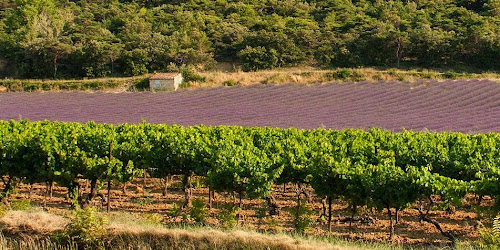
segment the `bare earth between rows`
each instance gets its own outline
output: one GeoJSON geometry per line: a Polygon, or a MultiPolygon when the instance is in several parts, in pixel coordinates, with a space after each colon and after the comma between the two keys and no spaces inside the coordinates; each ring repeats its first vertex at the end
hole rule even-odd
{"type": "Polygon", "coordinates": [[[227,87],[155,93],[145,92],[112,93],[96,92],[48,92],[26,93],[0,93],[0,120],[21,119],[85,122],[93,120],[99,123],[137,123],[142,122],[187,125],[224,125],[263,126],[287,128],[291,127],[311,129],[320,127],[334,129],[379,127],[397,131],[404,128],[410,130],[453,131],[472,133],[487,132],[500,132],[500,83],[484,80],[429,82],[405,83],[401,82],[351,83],[338,83],[307,85],[292,84],[278,85],[255,85],[248,87],[227,87]]]}

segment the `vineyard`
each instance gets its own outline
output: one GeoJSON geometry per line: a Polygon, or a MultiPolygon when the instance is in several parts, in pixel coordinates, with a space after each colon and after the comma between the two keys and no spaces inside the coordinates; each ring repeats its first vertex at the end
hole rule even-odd
{"type": "Polygon", "coordinates": [[[300,84],[268,85],[258,84],[247,87],[232,86],[209,89],[187,90],[163,93],[106,93],[68,92],[20,93],[3,93],[0,97],[0,119],[5,120],[16,119],[45,120],[73,122],[81,122],[94,121],[98,123],[139,123],[143,120],[150,123],[175,124],[186,126],[202,124],[213,126],[228,125],[312,129],[321,127],[332,129],[356,128],[365,129],[377,127],[399,132],[404,128],[409,130],[452,131],[468,133],[500,132],[500,86],[496,81],[461,80],[440,82],[370,82],[315,84],[309,85],[300,84]]]}
{"type": "MultiPolygon", "coordinates": [[[[47,183],[47,196],[53,191],[53,184],[66,188],[68,197],[74,204],[85,206],[100,196],[107,201],[107,210],[111,209],[110,192],[112,187],[119,185],[126,191],[127,186],[135,177],[148,176],[165,180],[164,193],[168,192],[168,184],[173,175],[179,178],[184,196],[182,207],[188,208],[199,203],[199,199],[193,199],[195,181],[202,179],[208,189],[207,206],[211,208],[217,194],[232,195],[234,207],[242,206],[242,200],[265,200],[265,216],[280,214],[280,207],[276,200],[276,186],[295,187],[296,193],[297,212],[306,205],[313,195],[322,199],[322,209],[327,229],[332,229],[332,208],[338,200],[347,203],[353,219],[359,210],[384,211],[390,223],[387,230],[390,241],[394,236],[394,228],[402,212],[410,210],[422,221],[433,226],[452,243],[458,238],[453,231],[447,230],[432,215],[435,210],[451,212],[465,200],[472,207],[496,210],[495,202],[500,194],[500,181],[499,156],[500,135],[496,133],[478,134],[416,132],[404,131],[400,132],[378,129],[362,130],[356,129],[336,130],[318,129],[312,130],[224,126],[173,126],[142,123],[134,125],[113,125],[90,122],[85,124],[56,122],[1,121],[0,126],[0,170],[3,177],[3,198],[7,197],[19,182],[26,184],[47,183]],[[107,194],[97,191],[107,186],[107,194]],[[84,183],[89,183],[89,188],[84,191],[84,183]]],[[[300,216],[296,223],[307,221],[307,213],[300,216]]]]}

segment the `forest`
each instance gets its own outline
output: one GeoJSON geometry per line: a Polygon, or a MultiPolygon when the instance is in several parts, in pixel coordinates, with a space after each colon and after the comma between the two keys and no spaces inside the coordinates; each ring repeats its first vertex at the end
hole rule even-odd
{"type": "Polygon", "coordinates": [[[0,76],[14,78],[84,78],[140,75],[153,72],[170,71],[187,66],[202,70],[212,69],[217,62],[236,62],[245,71],[304,65],[309,65],[324,68],[347,67],[411,67],[469,69],[481,71],[496,71],[500,65],[500,0],[396,0],[392,1],[370,0],[260,0],[248,1],[220,0],[214,1],[200,0],[0,0],[0,76]]]}

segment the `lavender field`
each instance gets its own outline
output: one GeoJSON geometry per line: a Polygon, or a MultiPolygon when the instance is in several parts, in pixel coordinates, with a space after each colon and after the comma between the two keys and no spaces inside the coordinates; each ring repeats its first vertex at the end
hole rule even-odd
{"type": "Polygon", "coordinates": [[[500,84],[494,81],[460,81],[407,83],[395,82],[325,84],[311,85],[256,85],[248,87],[229,87],[209,89],[185,90],[174,92],[152,93],[148,92],[124,93],[53,92],[39,93],[0,93],[0,120],[21,119],[86,122],[91,120],[101,123],[138,123],[143,120],[147,122],[186,125],[204,124],[209,125],[228,125],[312,128],[322,127],[335,129],[379,127],[398,131],[404,128],[411,130],[454,131],[471,133],[482,132],[500,132],[500,84]]]}

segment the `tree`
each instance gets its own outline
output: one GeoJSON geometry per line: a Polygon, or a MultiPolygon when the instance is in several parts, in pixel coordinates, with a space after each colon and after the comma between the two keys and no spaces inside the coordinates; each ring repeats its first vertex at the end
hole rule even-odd
{"type": "Polygon", "coordinates": [[[279,60],[277,51],[273,49],[269,49],[269,50],[264,47],[251,47],[247,46],[246,48],[238,52],[238,58],[242,61],[243,69],[249,71],[256,71],[262,69],[269,69],[273,68],[277,66],[279,60]]]}

